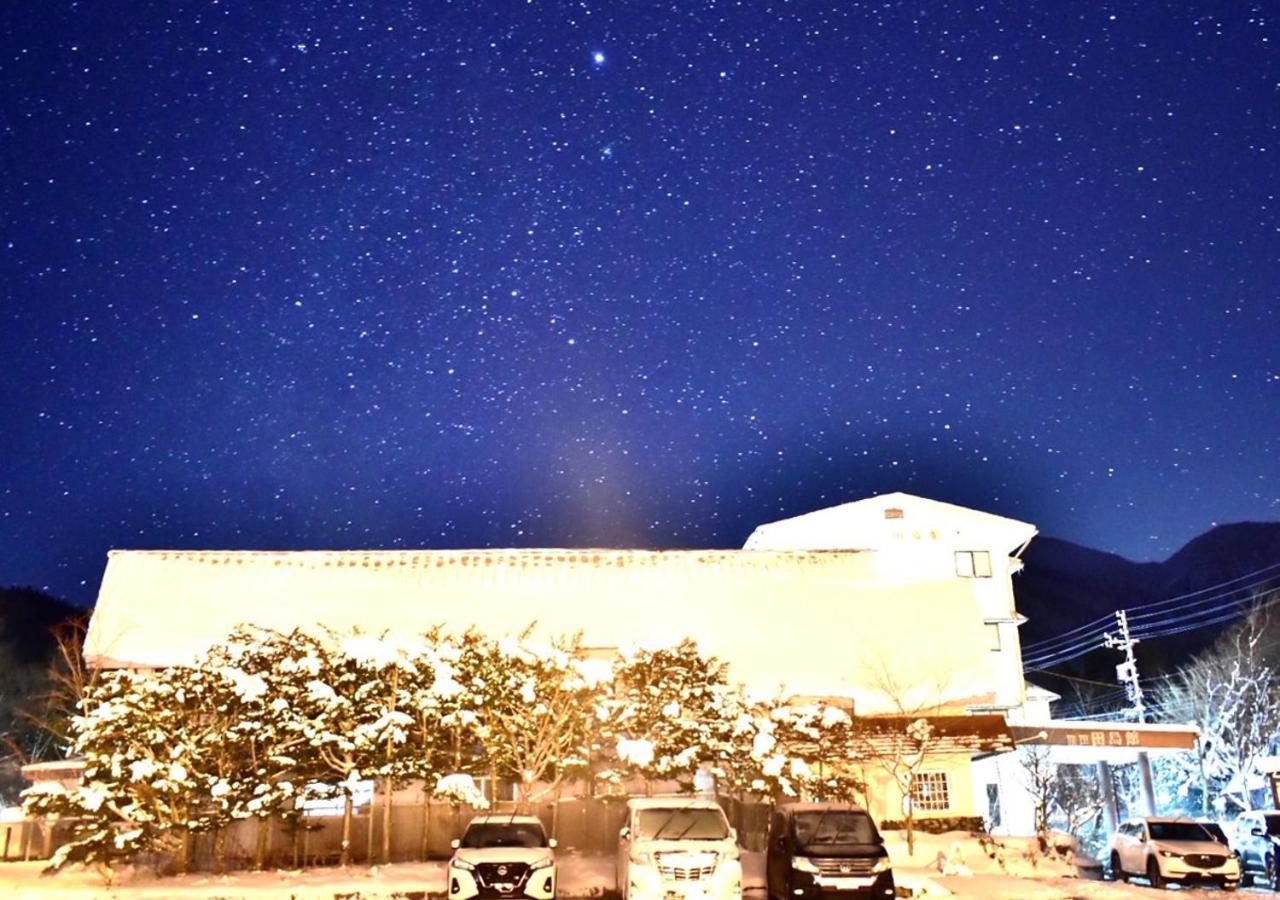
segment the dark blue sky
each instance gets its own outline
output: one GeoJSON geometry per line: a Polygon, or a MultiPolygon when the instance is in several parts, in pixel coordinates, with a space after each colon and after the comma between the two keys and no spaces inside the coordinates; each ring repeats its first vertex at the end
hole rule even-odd
{"type": "Polygon", "coordinates": [[[94,593],[108,547],[735,546],[760,522],[881,491],[905,490],[1022,518],[1053,534],[1139,559],[1161,558],[1216,522],[1280,518],[1280,28],[1262,4],[533,3],[34,3],[0,23],[0,373],[0,583],[34,584],[83,601],[94,593]]]}

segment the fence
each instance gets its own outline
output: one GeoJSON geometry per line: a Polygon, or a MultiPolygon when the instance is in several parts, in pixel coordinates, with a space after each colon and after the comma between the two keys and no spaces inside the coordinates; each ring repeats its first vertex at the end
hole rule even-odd
{"type": "Polygon", "coordinates": [[[64,821],[56,823],[26,820],[8,822],[0,822],[0,860],[9,861],[40,859],[47,859],[70,832],[70,823],[64,821]]]}
{"type": "MultiPolygon", "coordinates": [[[[537,806],[532,810],[562,849],[597,855],[614,853],[626,814],[626,797],[570,798],[537,806]]],[[[405,801],[392,806],[390,848],[392,861],[449,858],[452,840],[461,836],[472,816],[482,811],[455,803],[405,801]]],[[[267,866],[292,868],[336,864],[341,851],[342,819],[340,815],[307,816],[290,824],[280,819],[267,819],[264,861],[267,866]]],[[[69,836],[70,822],[49,823],[26,821],[0,824],[0,860],[45,859],[69,836]]],[[[721,796],[720,801],[745,850],[762,850],[765,846],[770,805],[721,796]]],[[[379,797],[352,817],[351,861],[362,864],[381,861],[383,799],[379,797]]],[[[250,867],[255,857],[259,831],[258,820],[240,820],[224,831],[223,863],[230,869],[250,867]]],[[[213,867],[215,835],[199,833],[192,842],[190,864],[192,870],[209,870],[213,867]]]]}

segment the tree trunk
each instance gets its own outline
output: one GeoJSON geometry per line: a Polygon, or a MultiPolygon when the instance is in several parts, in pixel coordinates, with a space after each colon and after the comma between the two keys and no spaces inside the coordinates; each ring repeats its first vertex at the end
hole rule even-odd
{"type": "Polygon", "coordinates": [[[351,795],[347,793],[344,799],[341,848],[340,853],[340,865],[345,868],[350,866],[351,858],[351,841],[353,802],[351,795]]]}
{"type": "Polygon", "coordinates": [[[912,797],[914,782],[914,773],[908,777],[905,787],[903,802],[904,821],[908,853],[909,856],[914,857],[914,805],[912,797]]]}
{"type": "Polygon", "coordinates": [[[427,782],[424,778],[423,785],[423,805],[420,852],[420,861],[427,861],[429,850],[430,818],[430,805],[431,796],[428,790],[427,782]]]}
{"type": "Polygon", "coordinates": [[[519,784],[517,802],[516,807],[518,812],[523,815],[529,814],[532,806],[531,799],[533,783],[522,777],[519,784]]]}
{"type": "Polygon", "coordinates": [[[259,871],[263,870],[265,863],[268,837],[269,821],[266,816],[258,816],[256,824],[255,846],[254,857],[254,870],[259,871]]]}
{"type": "Polygon", "coordinates": [[[213,843],[213,870],[215,874],[221,874],[225,872],[225,854],[226,832],[225,828],[219,828],[215,831],[213,843]]]}
{"type": "Polygon", "coordinates": [[[382,813],[381,859],[384,864],[391,863],[391,840],[393,779],[388,775],[384,780],[384,797],[382,813]]]}
{"type": "Polygon", "coordinates": [[[184,875],[188,873],[191,843],[191,834],[189,830],[183,829],[181,833],[179,848],[176,861],[175,871],[177,875],[184,875]]]}

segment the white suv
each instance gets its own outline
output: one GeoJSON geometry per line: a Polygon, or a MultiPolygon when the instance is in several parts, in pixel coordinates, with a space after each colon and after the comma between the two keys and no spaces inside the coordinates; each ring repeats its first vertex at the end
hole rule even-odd
{"type": "Polygon", "coordinates": [[[555,840],[547,838],[540,820],[531,816],[507,815],[484,815],[473,818],[461,839],[451,842],[455,851],[448,865],[448,900],[469,900],[473,898],[531,898],[535,900],[554,900],[556,892],[555,840]]]}
{"type": "Polygon", "coordinates": [[[711,799],[684,797],[664,798],[636,798],[628,801],[626,825],[621,829],[616,870],[617,888],[624,900],[742,900],[742,871],[735,834],[718,803],[711,799]]]}
{"type": "Polygon", "coordinates": [[[1235,890],[1240,880],[1240,863],[1228,847],[1213,838],[1202,825],[1188,818],[1147,817],[1125,821],[1111,838],[1109,861],[1112,878],[1126,881],[1130,875],[1146,877],[1154,888],[1164,887],[1168,882],[1187,883],[1212,882],[1227,890],[1235,890]]]}

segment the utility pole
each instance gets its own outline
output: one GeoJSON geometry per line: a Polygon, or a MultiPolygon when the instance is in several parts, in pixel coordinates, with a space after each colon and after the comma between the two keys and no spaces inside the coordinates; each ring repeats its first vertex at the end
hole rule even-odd
{"type": "MultiPolygon", "coordinates": [[[[1126,694],[1131,706],[1131,712],[1137,723],[1145,723],[1146,712],[1134,648],[1139,641],[1131,635],[1126,610],[1115,611],[1117,623],[1117,633],[1108,632],[1104,634],[1103,642],[1106,647],[1124,652],[1124,661],[1116,667],[1117,681],[1126,688],[1126,694]]],[[[1155,799],[1149,757],[1145,751],[1138,751],[1137,758],[1141,779],[1143,801],[1146,815],[1155,815],[1155,799]]]]}
{"type": "Polygon", "coordinates": [[[1104,633],[1104,646],[1122,651],[1125,656],[1125,661],[1116,667],[1117,681],[1126,688],[1126,695],[1132,707],[1131,711],[1138,723],[1145,722],[1145,708],[1136,659],[1133,648],[1139,641],[1133,638],[1130,633],[1126,610],[1116,610],[1115,615],[1118,627],[1118,633],[1104,633]]]}

